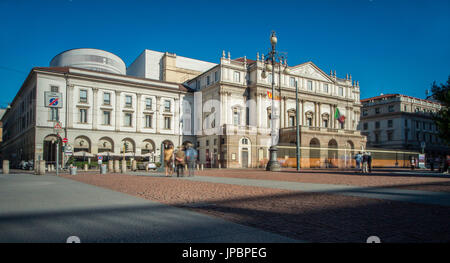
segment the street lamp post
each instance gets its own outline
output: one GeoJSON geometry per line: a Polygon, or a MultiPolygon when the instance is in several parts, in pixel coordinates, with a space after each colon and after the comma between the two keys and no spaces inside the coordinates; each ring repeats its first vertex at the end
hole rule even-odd
{"type": "MultiPolygon", "coordinates": [[[[285,63],[286,63],[286,58],[280,54],[275,48],[277,43],[277,39],[276,35],[273,30],[270,39],[271,45],[271,49],[266,56],[265,62],[265,66],[263,69],[262,77],[265,78],[266,76],[266,70],[272,72],[272,81],[271,85],[272,91],[272,99],[271,130],[271,146],[269,150],[270,152],[270,158],[266,168],[267,171],[280,171],[281,167],[277,159],[277,152],[278,150],[276,145],[277,143],[276,129],[275,125],[278,118],[278,109],[275,104],[275,64],[278,62],[280,65],[279,73],[281,77],[281,65],[284,59],[285,63]]],[[[285,73],[288,74],[288,69],[287,64],[285,66],[285,73]]],[[[280,84],[280,89],[281,87],[281,81],[280,84]]]]}
{"type": "Polygon", "coordinates": [[[300,169],[300,144],[299,127],[299,117],[298,98],[298,83],[299,82],[295,81],[296,95],[296,170],[299,171],[300,169]]]}

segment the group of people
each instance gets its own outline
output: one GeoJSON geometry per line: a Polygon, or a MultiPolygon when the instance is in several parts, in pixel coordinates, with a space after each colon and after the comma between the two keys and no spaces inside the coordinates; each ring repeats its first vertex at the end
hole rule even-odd
{"type": "Polygon", "coordinates": [[[169,145],[164,151],[164,155],[165,177],[172,177],[175,169],[178,177],[184,177],[184,171],[186,163],[188,167],[188,176],[193,178],[194,174],[195,166],[198,155],[197,151],[193,148],[191,144],[187,144],[185,147],[181,146],[178,147],[177,151],[174,151],[173,145],[169,145]]]}
{"type": "Polygon", "coordinates": [[[359,152],[355,155],[356,167],[356,172],[369,173],[373,172],[372,171],[372,156],[370,152],[365,152],[363,153],[359,152]]]}

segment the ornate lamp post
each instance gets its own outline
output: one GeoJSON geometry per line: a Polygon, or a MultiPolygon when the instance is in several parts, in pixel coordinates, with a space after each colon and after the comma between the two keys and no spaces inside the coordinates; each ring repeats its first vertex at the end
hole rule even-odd
{"type": "MultiPolygon", "coordinates": [[[[270,39],[271,45],[271,49],[265,57],[265,66],[262,73],[262,77],[265,78],[267,77],[266,71],[270,72],[271,70],[272,76],[272,84],[271,82],[272,90],[272,98],[271,131],[271,146],[269,150],[270,152],[270,158],[266,168],[267,171],[280,171],[281,169],[279,162],[277,160],[277,146],[276,146],[278,142],[276,129],[275,125],[279,117],[278,110],[278,106],[275,102],[275,93],[274,95],[275,87],[275,64],[279,62],[279,67],[280,81],[281,79],[281,66],[284,60],[285,68],[283,73],[288,74],[289,72],[286,61],[286,57],[279,52],[275,50],[277,42],[277,38],[275,33],[273,30],[270,39]]],[[[281,89],[281,80],[279,83],[281,89]]]]}

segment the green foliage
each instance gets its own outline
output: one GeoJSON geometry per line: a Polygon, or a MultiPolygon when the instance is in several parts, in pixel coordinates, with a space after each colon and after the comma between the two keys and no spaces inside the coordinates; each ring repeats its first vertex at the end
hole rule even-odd
{"type": "Polygon", "coordinates": [[[155,164],[157,168],[158,166],[158,169],[161,165],[161,163],[160,162],[156,162],[155,164]]]}
{"type": "Polygon", "coordinates": [[[450,76],[449,76],[446,84],[441,84],[438,86],[434,81],[432,88],[432,97],[441,103],[442,107],[440,111],[436,114],[435,114],[433,118],[439,130],[439,135],[444,141],[448,145],[450,145],[450,114],[449,110],[450,104],[450,76]]]}

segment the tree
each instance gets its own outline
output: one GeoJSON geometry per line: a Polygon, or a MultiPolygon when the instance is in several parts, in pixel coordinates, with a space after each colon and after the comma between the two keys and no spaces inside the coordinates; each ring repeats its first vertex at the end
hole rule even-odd
{"type": "Polygon", "coordinates": [[[450,104],[450,76],[449,76],[446,84],[441,84],[438,86],[434,80],[432,87],[432,97],[436,100],[442,104],[442,106],[439,112],[433,116],[433,118],[437,126],[439,131],[439,135],[444,141],[448,145],[450,145],[450,114],[449,110],[450,104]]]}

